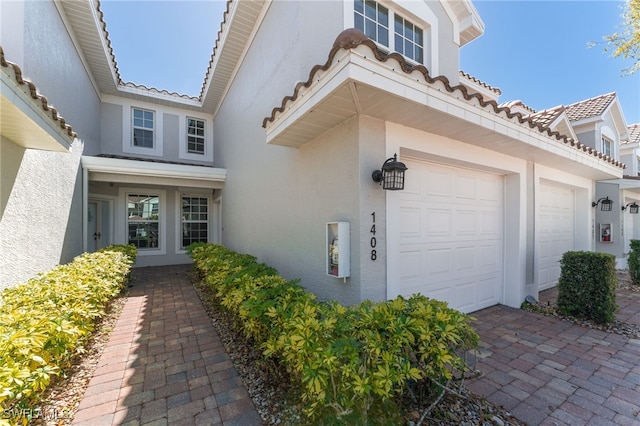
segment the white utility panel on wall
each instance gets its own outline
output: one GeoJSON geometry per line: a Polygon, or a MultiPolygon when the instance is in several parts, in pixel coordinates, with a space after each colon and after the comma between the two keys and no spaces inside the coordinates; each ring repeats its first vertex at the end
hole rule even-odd
{"type": "Polygon", "coordinates": [[[338,278],[345,278],[350,276],[350,224],[347,222],[329,222],[326,226],[326,245],[327,249],[326,256],[326,270],[328,275],[338,278]]]}

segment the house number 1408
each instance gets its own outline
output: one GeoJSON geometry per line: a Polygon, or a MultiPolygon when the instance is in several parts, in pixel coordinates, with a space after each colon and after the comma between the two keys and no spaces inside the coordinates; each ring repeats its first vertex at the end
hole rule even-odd
{"type": "Polygon", "coordinates": [[[377,259],[377,253],[375,248],[377,244],[377,241],[375,236],[376,234],[375,213],[376,212],[372,212],[371,214],[372,218],[372,225],[370,229],[370,233],[372,234],[370,241],[371,251],[370,257],[373,262],[377,259]]]}

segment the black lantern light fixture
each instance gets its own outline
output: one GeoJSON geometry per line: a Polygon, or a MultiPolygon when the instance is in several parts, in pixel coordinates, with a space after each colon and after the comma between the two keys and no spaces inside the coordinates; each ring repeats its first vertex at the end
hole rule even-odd
{"type": "Polygon", "coordinates": [[[613,202],[611,199],[610,201],[608,197],[602,197],[596,202],[592,202],[592,207],[597,207],[599,203],[601,207],[601,211],[611,211],[612,209],[613,202]]]}
{"type": "Polygon", "coordinates": [[[405,164],[397,161],[397,154],[394,154],[394,157],[386,160],[383,164],[380,170],[373,170],[372,177],[373,181],[382,184],[384,190],[404,190],[404,179],[407,168],[405,164]]]}
{"type": "Polygon", "coordinates": [[[635,202],[629,203],[625,206],[622,207],[622,211],[624,211],[628,208],[630,214],[638,214],[640,206],[634,201],[635,202]]]}

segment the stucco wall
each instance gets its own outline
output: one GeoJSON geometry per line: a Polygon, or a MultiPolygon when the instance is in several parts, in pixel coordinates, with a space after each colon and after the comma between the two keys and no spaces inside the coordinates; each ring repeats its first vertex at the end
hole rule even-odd
{"type": "Polygon", "coordinates": [[[358,197],[361,170],[359,156],[358,121],[350,121],[330,131],[299,149],[268,145],[261,121],[293,91],[297,82],[306,80],[312,67],[325,62],[335,38],[343,29],[343,6],[341,2],[273,2],[216,118],[214,140],[226,142],[215,146],[216,164],[228,170],[227,180],[223,193],[223,222],[222,241],[232,249],[257,256],[260,260],[277,268],[282,275],[289,279],[305,277],[301,284],[312,289],[322,298],[336,299],[348,304],[360,301],[360,287],[354,283],[360,279],[361,267],[352,255],[351,276],[347,282],[325,275],[325,226],[328,221],[350,221],[352,253],[359,246],[360,208],[358,197]],[[300,25],[306,22],[323,22],[322,26],[300,25]]]}
{"type": "MultiPolygon", "coordinates": [[[[71,200],[77,200],[77,178],[82,150],[82,144],[76,141],[73,145],[71,153],[57,153],[34,150],[26,150],[20,162],[16,177],[0,222],[0,286],[5,287],[25,281],[40,272],[46,271],[80,253],[82,245],[81,232],[81,222],[77,206],[71,200]]],[[[2,140],[4,154],[9,151],[4,145],[12,142],[2,140]]]]}
{"type": "MultiPolygon", "coordinates": [[[[99,113],[100,103],[98,95],[91,82],[59,13],[53,1],[30,1],[25,3],[24,29],[23,37],[25,54],[23,63],[17,63],[21,67],[25,78],[32,80],[37,86],[39,93],[43,94],[73,128],[84,143],[84,154],[90,155],[98,152],[99,146],[100,126],[99,113]]],[[[6,54],[11,58],[11,51],[6,54]]]]}

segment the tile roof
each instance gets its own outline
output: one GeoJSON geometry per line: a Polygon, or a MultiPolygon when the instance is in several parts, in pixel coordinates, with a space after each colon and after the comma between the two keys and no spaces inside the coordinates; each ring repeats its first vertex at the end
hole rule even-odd
{"type": "Polygon", "coordinates": [[[22,71],[19,66],[6,60],[3,48],[0,45],[0,66],[7,68],[11,68],[13,71],[13,78],[19,86],[27,86],[30,97],[35,101],[36,105],[39,105],[49,118],[67,134],[71,138],[78,138],[77,134],[61,115],[59,115],[57,109],[49,105],[47,98],[37,92],[35,84],[28,80],[22,78],[22,71]]]}
{"type": "Polygon", "coordinates": [[[499,107],[513,109],[517,107],[521,108],[528,111],[532,113],[536,113],[535,109],[532,108],[523,103],[523,101],[519,100],[512,100],[514,101],[510,101],[503,103],[499,104],[499,107]]]}
{"type": "Polygon", "coordinates": [[[459,75],[483,87],[484,87],[493,92],[497,95],[501,95],[502,93],[500,89],[496,87],[493,87],[463,71],[459,71],[459,75]]]}
{"type": "Polygon", "coordinates": [[[532,113],[529,117],[529,119],[540,125],[544,128],[549,128],[552,123],[567,109],[561,105],[556,107],[532,113]]]}
{"type": "Polygon", "coordinates": [[[640,123],[636,123],[628,126],[629,137],[627,142],[625,143],[632,144],[640,144],[640,123]]]}
{"type": "Polygon", "coordinates": [[[612,93],[605,94],[585,100],[566,106],[567,114],[570,121],[576,121],[596,116],[602,115],[608,106],[612,103],[616,96],[616,92],[610,92],[612,93]]]}
{"type": "MultiPolygon", "coordinates": [[[[369,47],[378,61],[383,62],[393,59],[399,63],[402,71],[407,74],[417,71],[422,73],[426,83],[431,85],[440,82],[449,93],[459,93],[467,101],[475,98],[481,107],[490,109],[496,114],[504,113],[508,119],[515,120],[551,137],[595,157],[603,159],[604,161],[622,169],[626,168],[625,164],[569,137],[552,130],[533,119],[531,114],[525,116],[519,112],[512,112],[509,106],[500,106],[496,101],[484,99],[480,93],[470,93],[465,86],[461,85],[452,86],[448,78],[442,75],[431,77],[427,68],[422,65],[417,65],[407,62],[404,56],[396,52],[388,53],[380,51],[375,43],[359,30],[353,28],[342,31],[336,39],[329,53],[327,60],[324,64],[318,64],[312,67],[307,81],[297,83],[292,94],[284,97],[280,106],[272,109],[271,115],[264,118],[262,126],[266,128],[268,123],[274,121],[278,115],[284,112],[288,102],[294,102],[298,97],[302,88],[309,88],[314,81],[314,76],[321,71],[325,71],[331,67],[335,55],[342,49],[352,49],[364,44],[369,47]]],[[[609,95],[603,95],[600,99],[609,95]]]]}

